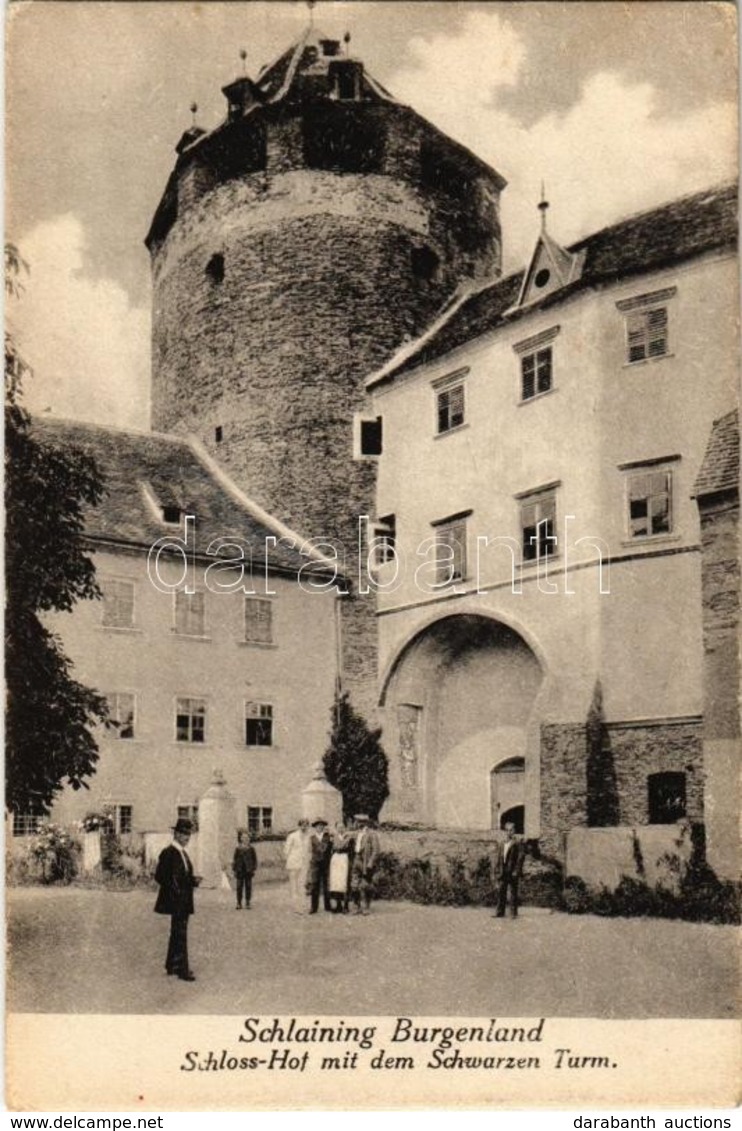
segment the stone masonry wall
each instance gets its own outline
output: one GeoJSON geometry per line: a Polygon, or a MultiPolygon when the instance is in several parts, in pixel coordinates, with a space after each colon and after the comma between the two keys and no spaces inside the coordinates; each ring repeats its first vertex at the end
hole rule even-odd
{"type": "Polygon", "coordinates": [[[539,842],[542,854],[564,860],[566,851],[566,835],[571,827],[585,825],[587,821],[587,784],[586,771],[588,748],[587,727],[583,724],[543,724],[541,731],[541,828],[539,842]]]}
{"type": "MultiPolygon", "coordinates": [[[[662,720],[643,724],[612,723],[604,726],[602,747],[603,777],[613,780],[615,791],[615,826],[641,826],[649,823],[647,778],[651,774],[672,771],[686,773],[686,816],[693,821],[703,821],[703,774],[702,727],[699,720],[662,720]]],[[[541,825],[540,844],[542,853],[564,859],[567,834],[571,828],[588,826],[588,780],[589,736],[586,726],[579,724],[544,724],[541,736],[541,825]]]]}
{"type": "Polygon", "coordinates": [[[717,497],[700,501],[702,551],[702,588],[705,664],[705,738],[709,740],[738,738],[740,734],[740,713],[739,706],[740,672],[739,639],[740,591],[739,498],[717,497]]]}

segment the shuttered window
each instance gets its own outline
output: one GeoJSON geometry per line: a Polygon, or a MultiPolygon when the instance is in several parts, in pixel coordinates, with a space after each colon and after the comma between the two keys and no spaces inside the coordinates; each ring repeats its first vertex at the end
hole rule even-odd
{"type": "Polygon", "coordinates": [[[653,470],[631,475],[628,479],[629,533],[632,538],[641,538],[670,533],[672,528],[672,472],[667,470],[653,470]]]}
{"type": "Polygon", "coordinates": [[[266,599],[246,597],[244,612],[245,634],[245,642],[256,644],[273,644],[273,617],[272,602],[266,599]]]}
{"type": "Polygon", "coordinates": [[[110,715],[110,722],[117,737],[121,739],[133,739],[135,735],[135,697],[133,693],[115,692],[107,694],[107,699],[110,715]]]}
{"type": "Polygon", "coordinates": [[[663,306],[644,310],[637,310],[627,314],[627,358],[629,364],[666,355],[668,351],[668,316],[667,307],[663,306]]]}
{"type": "Polygon", "coordinates": [[[436,561],[436,582],[440,585],[450,584],[458,580],[465,578],[467,566],[467,528],[465,519],[458,519],[437,525],[435,529],[436,561]]]}
{"type": "Polygon", "coordinates": [[[174,630],[177,634],[202,637],[205,633],[205,595],[203,591],[188,593],[180,590],[175,592],[175,621],[174,630]]]}
{"type": "Polygon", "coordinates": [[[440,391],[437,396],[438,434],[444,433],[463,424],[465,419],[465,410],[464,387],[462,383],[440,391]]]}
{"type": "Polygon", "coordinates": [[[526,354],[521,357],[521,364],[522,400],[527,400],[550,390],[552,386],[552,351],[551,346],[532,353],[526,354]]]}
{"type": "Polygon", "coordinates": [[[132,628],[134,624],[134,582],[123,580],[106,579],[103,583],[103,601],[102,622],[104,626],[116,628],[132,628]]]}

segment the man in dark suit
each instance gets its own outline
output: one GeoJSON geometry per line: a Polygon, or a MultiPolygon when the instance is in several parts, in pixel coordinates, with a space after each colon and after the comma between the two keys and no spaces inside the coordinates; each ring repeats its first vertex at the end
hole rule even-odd
{"type": "Polygon", "coordinates": [[[519,883],[523,868],[525,849],[523,842],[515,837],[514,825],[508,822],[505,826],[505,839],[502,843],[496,842],[493,863],[494,880],[498,887],[498,897],[497,908],[494,917],[505,917],[508,888],[511,894],[511,913],[513,918],[517,917],[518,909],[519,883]]]}
{"type": "Polygon", "coordinates": [[[154,879],[161,886],[154,909],[156,913],[171,915],[171,928],[166,963],[166,973],[187,981],[195,981],[195,976],[190,969],[188,958],[187,939],[188,917],[194,913],[193,890],[201,880],[194,876],[192,864],[186,850],[192,831],[192,822],[180,817],[173,828],[173,842],[160,853],[154,879]]]}

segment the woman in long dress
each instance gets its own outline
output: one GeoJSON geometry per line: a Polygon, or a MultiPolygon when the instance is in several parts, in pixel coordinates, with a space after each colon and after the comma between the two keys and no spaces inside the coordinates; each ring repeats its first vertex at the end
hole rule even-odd
{"type": "Polygon", "coordinates": [[[349,904],[349,893],[352,855],[354,842],[342,822],[337,822],[335,829],[332,853],[330,860],[329,879],[328,884],[332,913],[347,913],[349,904]]]}

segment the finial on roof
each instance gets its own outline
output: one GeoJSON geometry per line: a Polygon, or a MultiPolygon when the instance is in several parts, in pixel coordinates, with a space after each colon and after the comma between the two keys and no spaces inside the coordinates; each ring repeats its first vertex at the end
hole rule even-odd
{"type": "Polygon", "coordinates": [[[307,5],[309,12],[309,25],[311,29],[314,25],[314,14],[313,10],[316,4],[317,0],[306,0],[307,5]]]}
{"type": "Polygon", "coordinates": [[[242,62],[242,72],[244,76],[246,73],[246,66],[247,52],[245,48],[241,48],[239,54],[239,56],[242,62]]]}
{"type": "Polygon", "coordinates": [[[545,197],[545,188],[543,180],[541,183],[541,199],[538,205],[538,208],[541,213],[541,224],[542,232],[546,230],[546,214],[549,207],[549,203],[545,197]]]}
{"type": "Polygon", "coordinates": [[[345,54],[348,55],[349,53],[349,47],[351,40],[351,35],[350,31],[346,31],[345,35],[344,35],[343,39],[345,46],[345,54]]]}
{"type": "Polygon", "coordinates": [[[196,117],[198,109],[198,105],[195,101],[190,104],[190,111],[192,115],[192,126],[196,128],[196,117]]]}

